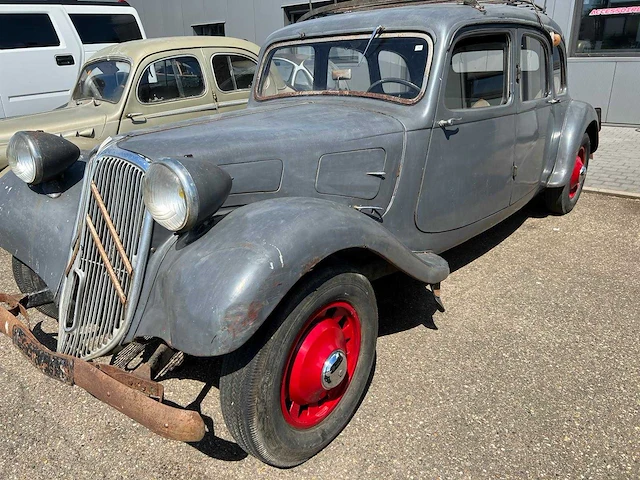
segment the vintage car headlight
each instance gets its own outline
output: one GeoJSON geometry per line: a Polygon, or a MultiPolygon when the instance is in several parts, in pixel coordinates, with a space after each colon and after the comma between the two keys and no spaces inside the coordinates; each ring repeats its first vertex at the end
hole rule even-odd
{"type": "Polygon", "coordinates": [[[191,229],[216,212],[228,197],[232,181],[228,174],[210,162],[193,159],[178,160],[171,158],[166,158],[151,164],[145,175],[143,183],[143,196],[146,207],[153,217],[155,221],[167,229],[176,232],[183,232],[191,229]]]}
{"type": "Polygon", "coordinates": [[[42,132],[33,132],[21,131],[12,136],[7,148],[8,162],[15,175],[26,183],[34,185],[42,183],[54,178],[63,172],[79,158],[80,154],[79,148],[70,142],[58,136],[42,132]]]}

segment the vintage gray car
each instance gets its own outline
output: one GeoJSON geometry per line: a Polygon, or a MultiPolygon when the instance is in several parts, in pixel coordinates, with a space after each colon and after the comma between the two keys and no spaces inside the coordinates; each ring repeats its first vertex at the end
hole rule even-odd
{"type": "Polygon", "coordinates": [[[66,140],[41,132],[20,132],[12,138],[8,151],[12,169],[0,178],[0,246],[15,257],[16,278],[27,294],[0,311],[1,329],[44,372],[69,384],[76,384],[160,434],[180,441],[199,441],[206,433],[201,415],[156,401],[163,395],[158,383],[92,360],[140,339],[160,339],[171,348],[196,357],[223,356],[220,391],[223,416],[238,445],[268,464],[287,468],[305,461],[329,444],[346,426],[364,396],[373,369],[379,319],[371,280],[397,270],[426,284],[441,308],[440,285],[449,275],[448,263],[438,255],[499,223],[541,193],[552,213],[567,214],[578,202],[590,158],[599,145],[599,122],[593,106],[571,99],[567,86],[565,45],[558,25],[529,2],[396,2],[401,6],[375,8],[380,2],[341,3],[271,35],[261,52],[249,109],[116,137],[85,156],[66,140]],[[25,307],[40,306],[53,301],[60,321],[56,353],[46,350],[18,317],[25,307]],[[293,55],[313,60],[313,89],[297,91],[282,80],[272,59],[293,55]]]}

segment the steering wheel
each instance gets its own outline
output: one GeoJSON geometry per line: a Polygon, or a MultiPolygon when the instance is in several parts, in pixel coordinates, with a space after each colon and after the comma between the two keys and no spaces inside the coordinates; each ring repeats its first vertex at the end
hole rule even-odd
{"type": "Polygon", "coordinates": [[[385,83],[395,83],[400,84],[413,89],[420,93],[421,88],[415,84],[409,81],[399,78],[388,77],[390,78],[385,78],[377,81],[370,85],[367,92],[371,92],[374,88],[385,83]]]}

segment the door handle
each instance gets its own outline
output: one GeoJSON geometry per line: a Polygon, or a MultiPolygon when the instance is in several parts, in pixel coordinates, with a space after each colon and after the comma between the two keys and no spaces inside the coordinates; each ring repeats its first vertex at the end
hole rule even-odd
{"type": "Polygon", "coordinates": [[[135,112],[137,113],[130,113],[126,114],[126,118],[130,119],[134,122],[138,121],[139,122],[146,122],[147,120],[143,113],[139,113],[135,112]]]}
{"type": "Polygon", "coordinates": [[[557,99],[551,99],[546,102],[549,104],[557,104],[561,102],[561,100],[557,99]]]}
{"type": "Polygon", "coordinates": [[[455,118],[451,118],[447,120],[441,120],[437,122],[437,125],[442,128],[453,126],[455,122],[462,121],[462,118],[456,117],[455,118]]]}
{"type": "Polygon", "coordinates": [[[56,55],[55,57],[57,65],[60,66],[70,66],[75,65],[75,61],[73,56],[71,55],[56,55]]]}

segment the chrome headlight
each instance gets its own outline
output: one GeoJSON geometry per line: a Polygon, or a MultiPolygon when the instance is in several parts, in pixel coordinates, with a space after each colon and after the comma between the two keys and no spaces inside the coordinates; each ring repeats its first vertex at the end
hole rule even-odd
{"type": "Polygon", "coordinates": [[[193,159],[183,161],[171,158],[166,158],[151,164],[145,175],[143,183],[143,197],[146,207],[156,221],[166,229],[177,232],[183,232],[189,230],[216,212],[225,201],[230,191],[232,181],[228,174],[212,163],[193,159]]]}
{"type": "Polygon", "coordinates": [[[78,147],[61,137],[43,132],[29,132],[21,131],[12,136],[7,148],[7,154],[8,162],[15,175],[26,183],[34,185],[47,181],[54,178],[63,172],[79,158],[80,154],[78,147]]]}

